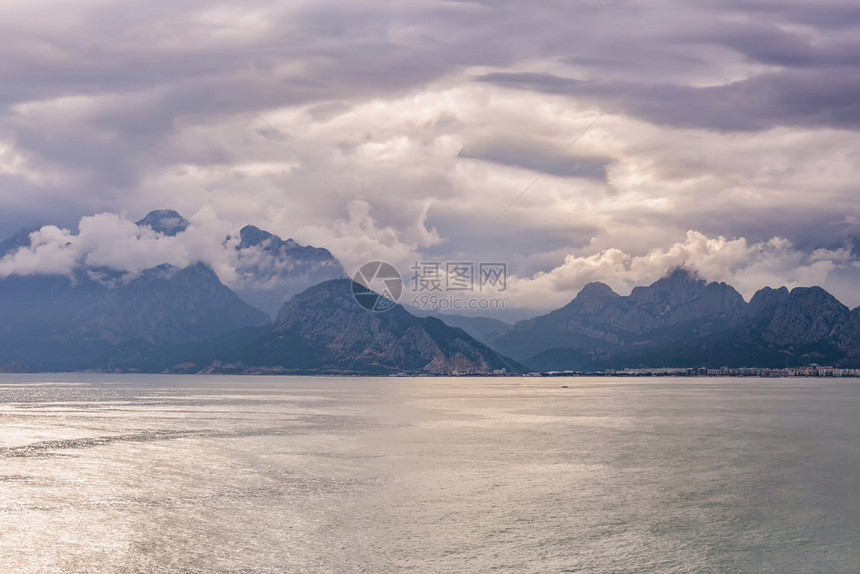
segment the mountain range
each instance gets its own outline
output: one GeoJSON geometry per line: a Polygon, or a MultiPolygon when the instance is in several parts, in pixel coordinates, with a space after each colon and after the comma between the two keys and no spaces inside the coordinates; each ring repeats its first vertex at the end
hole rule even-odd
{"type": "Polygon", "coordinates": [[[600,370],[610,368],[677,366],[786,367],[815,363],[854,367],[860,365],[860,307],[852,311],[820,287],[785,289],[762,288],[748,302],[729,284],[705,281],[687,269],[677,268],[653,284],[634,288],[629,296],[620,296],[603,283],[590,283],[566,306],[541,316],[519,322],[503,333],[484,341],[535,370],[600,370]]]}
{"type": "MultiPolygon", "coordinates": [[[[183,268],[165,264],[136,273],[81,264],[69,274],[12,274],[0,279],[0,370],[110,370],[160,372],[259,372],[381,374],[406,372],[415,374],[486,373],[498,370],[522,371],[523,367],[493,351],[463,331],[434,318],[417,318],[398,305],[384,314],[367,311],[353,300],[352,282],[346,279],[340,263],[325,249],[302,245],[249,225],[242,228],[237,238],[225,237],[224,244],[232,247],[236,276],[233,290],[222,283],[211,267],[201,261],[183,268]]],[[[189,222],[174,210],[157,210],[136,223],[166,237],[176,237],[188,230],[189,222]]],[[[0,258],[30,246],[30,230],[23,230],[0,244],[0,258]]]]}
{"type": "MultiPolygon", "coordinates": [[[[303,245],[249,225],[221,243],[234,267],[229,288],[209,265],[198,261],[183,268],[164,264],[136,273],[81,264],[68,274],[11,274],[0,278],[0,370],[86,370],[176,372],[391,374],[426,374],[543,371],[588,371],[632,367],[790,367],[815,364],[860,368],[860,308],[851,310],[820,287],[762,288],[747,302],[730,284],[706,281],[686,268],[671,269],[666,276],[623,297],[603,283],[588,283],[564,308],[510,325],[491,318],[448,315],[417,317],[398,305],[383,313],[364,310],[351,295],[357,286],[345,278],[342,266],[325,248],[303,245]]],[[[157,210],[136,223],[160,236],[181,239],[191,224],[174,210],[157,210]]],[[[0,260],[30,246],[30,230],[22,230],[0,244],[0,260]]]]}
{"type": "Polygon", "coordinates": [[[418,318],[397,304],[385,312],[368,311],[355,302],[351,280],[339,279],[324,282],[310,288],[284,304],[273,324],[234,331],[204,342],[184,345],[165,345],[141,344],[135,341],[120,346],[91,364],[90,368],[130,371],[163,372],[276,373],[329,374],[451,374],[487,374],[495,371],[520,372],[524,368],[474,339],[463,330],[449,326],[434,317],[418,318]]]}

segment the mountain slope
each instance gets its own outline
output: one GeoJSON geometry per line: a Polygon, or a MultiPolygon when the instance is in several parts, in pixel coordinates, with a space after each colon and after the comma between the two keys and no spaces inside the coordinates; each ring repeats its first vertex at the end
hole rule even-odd
{"type": "Polygon", "coordinates": [[[266,328],[246,329],[199,344],[161,349],[154,346],[137,347],[127,346],[105,357],[101,363],[102,368],[122,369],[186,371],[320,373],[353,374],[381,374],[406,372],[416,374],[487,373],[501,369],[513,372],[522,370],[521,366],[478,342],[460,329],[450,327],[435,318],[419,318],[409,314],[401,305],[380,313],[367,311],[353,300],[351,280],[340,279],[325,282],[310,288],[284,304],[274,325],[266,328]]]}
{"type": "Polygon", "coordinates": [[[723,283],[707,283],[684,269],[676,269],[652,285],[633,289],[628,297],[619,296],[605,285],[597,283],[587,285],[570,304],[549,314],[520,323],[490,344],[536,370],[600,370],[608,368],[646,367],[733,366],[787,367],[815,363],[860,367],[860,312],[852,312],[822,288],[762,289],[747,304],[734,289],[723,283]]]}
{"type": "Polygon", "coordinates": [[[593,283],[586,285],[571,303],[546,315],[519,322],[510,330],[490,342],[495,348],[518,359],[523,359],[552,348],[575,348],[598,354],[614,352],[632,346],[653,345],[679,338],[698,339],[734,326],[743,320],[746,303],[738,292],[724,283],[708,283],[686,270],[678,268],[650,286],[634,288],[630,295],[625,297],[618,295],[605,284],[593,283]]]}
{"type": "Polygon", "coordinates": [[[134,339],[159,344],[196,341],[245,326],[261,324],[267,320],[267,315],[242,301],[222,283],[208,266],[200,263],[181,269],[166,265],[147,270],[132,279],[107,269],[80,269],[71,277],[53,275],[11,276],[0,280],[0,364],[16,361],[44,370],[74,369],[104,353],[117,344],[134,339]]]}
{"type": "Polygon", "coordinates": [[[103,297],[81,319],[75,332],[115,343],[131,339],[142,339],[155,343],[175,343],[201,340],[237,328],[266,322],[266,315],[243,301],[220,281],[212,269],[203,263],[197,263],[182,269],[167,265],[145,270],[138,277],[103,292],[103,297]]]}
{"type": "MultiPolygon", "coordinates": [[[[184,269],[163,265],[131,272],[88,264],[85,250],[76,256],[72,270],[36,272],[29,268],[18,271],[7,265],[0,279],[0,365],[10,361],[25,362],[41,369],[69,369],[123,342],[138,339],[155,345],[193,342],[228,331],[269,320],[287,297],[323,280],[343,276],[343,269],[327,250],[301,245],[291,239],[285,240],[252,226],[246,226],[233,241],[228,237],[214,238],[213,250],[223,249],[221,264],[226,260],[232,264],[231,285],[240,289],[243,298],[224,286],[208,266],[196,263],[184,269]],[[260,303],[267,313],[259,312],[248,300],[260,303]]],[[[156,235],[144,234],[144,241],[156,241],[168,249],[188,250],[187,237],[191,237],[192,251],[199,249],[199,235],[185,236],[192,224],[176,211],[164,209],[151,212],[135,223],[138,227],[151,229],[156,235]]],[[[0,243],[0,258],[10,256],[10,262],[18,250],[34,250],[30,238],[33,229],[23,229],[0,243]]]]}

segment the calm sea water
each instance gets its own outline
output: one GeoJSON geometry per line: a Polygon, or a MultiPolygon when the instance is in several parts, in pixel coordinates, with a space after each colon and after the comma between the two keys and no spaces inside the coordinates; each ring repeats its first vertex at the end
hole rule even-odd
{"type": "Polygon", "coordinates": [[[3,375],[0,386],[0,573],[22,573],[517,572],[676,572],[825,573],[860,572],[860,381],[829,379],[687,379],[351,378],[44,375],[3,375]]]}

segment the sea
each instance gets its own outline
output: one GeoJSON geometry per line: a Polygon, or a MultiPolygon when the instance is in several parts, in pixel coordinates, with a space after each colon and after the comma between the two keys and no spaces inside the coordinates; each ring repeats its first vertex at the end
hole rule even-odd
{"type": "Polygon", "coordinates": [[[860,573],[860,379],[750,378],[328,377],[9,374],[0,376],[0,572],[5,573],[481,573],[860,573]]]}

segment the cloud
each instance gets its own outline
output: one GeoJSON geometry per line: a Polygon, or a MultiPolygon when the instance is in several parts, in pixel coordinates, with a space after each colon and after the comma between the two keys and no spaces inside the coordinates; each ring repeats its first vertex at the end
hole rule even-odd
{"type": "Polygon", "coordinates": [[[853,95],[860,87],[860,69],[845,69],[837,75],[828,70],[807,70],[769,73],[714,86],[695,86],[671,84],[655,84],[645,85],[622,81],[605,82],[584,80],[543,73],[492,73],[479,77],[480,81],[506,86],[586,98],[620,112],[657,124],[681,128],[698,128],[721,131],[757,131],[782,126],[834,127],[856,129],[860,124],[860,110],[853,95]]]}
{"type": "Polygon", "coordinates": [[[621,294],[628,294],[634,286],[650,284],[666,274],[667,270],[680,266],[693,268],[706,280],[730,283],[748,300],[761,287],[822,285],[831,288],[837,296],[848,296],[847,304],[860,305],[856,292],[846,292],[837,275],[848,273],[859,279],[858,261],[851,253],[849,248],[819,249],[811,253],[799,250],[788,240],[776,236],[765,242],[751,243],[744,238],[709,237],[697,231],[688,231],[684,240],[664,249],[654,249],[642,255],[633,255],[614,248],[583,256],[569,255],[557,268],[528,277],[510,277],[510,293],[505,295],[509,305],[545,308],[565,305],[587,282],[602,281],[621,294]]]}
{"type": "MultiPolygon", "coordinates": [[[[495,288],[459,293],[444,293],[453,297],[472,299],[503,298],[506,308],[500,315],[514,319],[566,305],[586,283],[600,280],[625,295],[635,286],[653,283],[673,267],[684,266],[694,269],[707,280],[728,282],[748,299],[761,287],[822,285],[850,306],[860,305],[855,286],[860,277],[860,263],[850,244],[830,249],[800,250],[786,238],[776,237],[758,242],[688,231],[683,239],[666,248],[654,248],[638,255],[615,248],[565,255],[561,264],[529,276],[517,273],[509,267],[506,291],[498,292],[495,288]]],[[[210,264],[225,284],[237,289],[278,287],[280,272],[289,272],[294,262],[275,258],[258,245],[238,250],[238,231],[209,210],[202,210],[191,217],[188,229],[171,237],[137,225],[123,214],[103,213],[82,218],[77,233],[50,225],[31,232],[28,244],[0,258],[0,278],[11,275],[52,274],[72,275],[77,268],[106,268],[126,273],[128,279],[147,269],[164,263],[182,267],[200,261],[210,264]],[[271,272],[269,278],[248,275],[247,269],[260,267],[271,272]]],[[[380,244],[372,240],[353,242],[354,231],[348,228],[369,224],[355,216],[344,229],[335,229],[334,249],[351,254],[351,262],[374,260],[380,252],[380,244]]],[[[415,245],[390,244],[383,260],[394,261],[408,282],[415,262],[436,260],[420,256],[415,245]]],[[[331,229],[319,229],[320,237],[333,237],[331,229]]],[[[477,266],[489,260],[466,259],[477,266]]],[[[378,231],[393,238],[393,231],[383,229],[378,231]]]]}
{"type": "Polygon", "coordinates": [[[187,230],[172,237],[153,232],[148,226],[140,227],[124,216],[112,213],[102,213],[82,218],[78,225],[78,233],[51,225],[45,226],[30,234],[30,244],[5,255],[0,261],[0,277],[11,275],[54,274],[71,275],[75,269],[87,267],[104,268],[127,272],[131,277],[145,269],[165,264],[183,267],[201,260],[212,266],[224,282],[235,284],[236,277],[235,270],[240,255],[234,250],[238,242],[237,235],[229,224],[214,217],[210,211],[203,210],[192,217],[187,230]]]}
{"type": "Polygon", "coordinates": [[[4,277],[14,274],[24,275],[41,274],[50,274],[69,275],[78,265],[78,252],[74,247],[72,233],[67,229],[61,229],[53,225],[49,225],[31,233],[29,246],[20,248],[4,256],[0,261],[0,277],[4,277]]]}
{"type": "MultiPolygon", "coordinates": [[[[210,260],[228,282],[234,265],[218,242],[246,223],[332,250],[350,272],[368,259],[386,259],[404,268],[417,259],[505,260],[520,278],[553,271],[565,257],[587,258],[615,250],[635,259],[672,249],[691,228],[710,238],[745,238],[750,247],[785,237],[799,255],[837,250],[850,237],[860,235],[860,209],[856,201],[860,71],[856,36],[860,13],[853,3],[835,0],[745,3],[733,0],[586,2],[533,5],[512,0],[392,3],[332,0],[296,2],[192,0],[153,4],[81,0],[0,5],[0,224],[0,236],[47,223],[68,231],[70,247],[58,236],[14,265],[66,269],[80,259],[136,269],[162,259],[180,264],[195,257],[210,260]],[[167,206],[198,217],[188,235],[174,242],[138,234],[123,215],[90,217],[92,213],[138,214],[167,206]],[[600,121],[557,162],[558,153],[601,111],[600,121]],[[128,253],[129,265],[104,245],[113,240],[128,253]]],[[[798,255],[798,270],[820,269],[798,255]]],[[[837,263],[825,278],[843,277],[843,267],[837,263]]],[[[772,280],[793,279],[779,268],[772,280]]],[[[844,275],[841,289],[850,291],[850,275],[844,275]]]]}
{"type": "Polygon", "coordinates": [[[844,1],[816,3],[803,1],[777,2],[767,0],[754,3],[750,3],[739,0],[720,0],[710,2],[714,6],[725,9],[733,9],[740,13],[754,15],[763,14],[767,21],[777,25],[790,24],[800,24],[806,26],[812,26],[819,29],[835,31],[852,28],[860,25],[860,8],[854,2],[844,1]]]}
{"type": "Polygon", "coordinates": [[[603,182],[606,178],[606,168],[610,162],[609,158],[581,156],[574,154],[560,156],[558,150],[554,150],[547,143],[524,138],[520,141],[476,140],[465,145],[458,155],[459,158],[473,159],[527,169],[556,176],[569,178],[573,177],[595,179],[603,182]]]}

